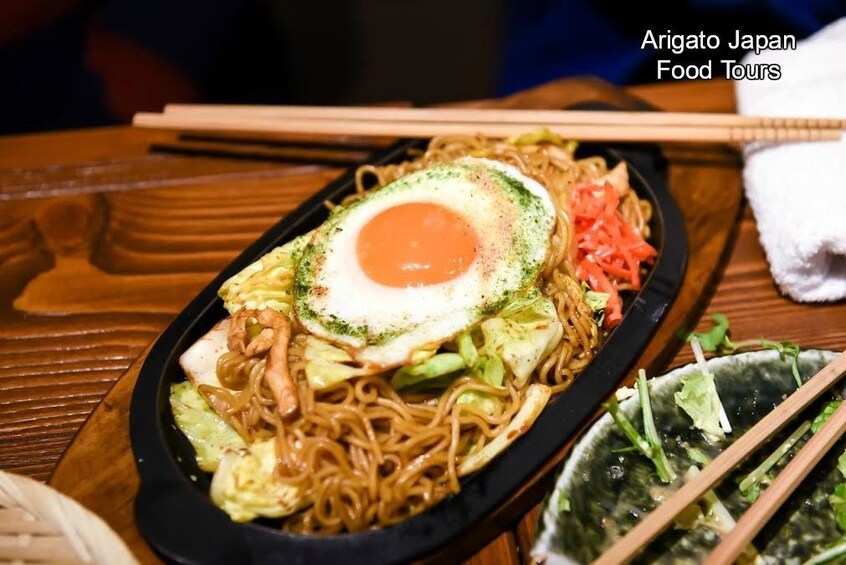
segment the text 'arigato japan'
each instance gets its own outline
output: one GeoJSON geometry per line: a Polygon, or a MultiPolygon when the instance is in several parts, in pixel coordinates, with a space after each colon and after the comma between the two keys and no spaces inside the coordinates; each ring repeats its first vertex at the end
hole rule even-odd
{"type": "Polygon", "coordinates": [[[664,33],[655,33],[651,30],[647,30],[641,44],[641,50],[651,48],[656,51],[668,51],[676,55],[681,55],[689,51],[714,51],[722,48],[721,56],[725,53],[725,49],[739,52],[737,58],[721,58],[717,62],[707,59],[676,61],[668,59],[658,59],[656,79],[710,79],[715,77],[714,68],[722,78],[740,80],[777,80],[781,78],[781,67],[774,63],[742,63],[738,61],[746,52],[753,52],[757,55],[764,50],[778,50],[795,49],[797,41],[794,35],[760,34],[748,34],[736,29],[727,42],[718,35],[702,31],[691,34],[680,34],[668,30],[664,33]]]}

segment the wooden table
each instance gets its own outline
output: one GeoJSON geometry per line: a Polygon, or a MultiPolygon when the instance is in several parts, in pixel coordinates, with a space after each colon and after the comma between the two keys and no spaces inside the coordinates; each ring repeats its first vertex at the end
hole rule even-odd
{"type": "MultiPolygon", "coordinates": [[[[124,371],[193,295],[261,232],[342,171],[344,167],[308,164],[308,155],[300,155],[299,163],[250,159],[248,153],[239,159],[151,152],[151,144],[168,145],[177,142],[173,133],[114,128],[0,138],[0,468],[46,480],[83,421],[124,371]]],[[[731,318],[733,336],[796,340],[804,347],[846,348],[846,305],[799,305],[781,296],[772,282],[751,214],[744,207],[723,262],[715,264],[716,284],[705,288],[707,312],[723,311],[731,318]]],[[[732,87],[726,81],[654,84],[629,90],[662,109],[680,111],[734,111],[732,87]]],[[[685,147],[666,147],[671,164],[671,184],[706,167],[737,183],[740,163],[737,157],[714,159],[711,152],[685,147]]],[[[499,537],[470,560],[476,562],[517,562],[531,535],[531,517],[499,537]]],[[[570,86],[549,85],[540,95],[554,97],[570,86]]],[[[673,363],[688,361],[691,356],[685,349],[673,352],[673,363]]]]}

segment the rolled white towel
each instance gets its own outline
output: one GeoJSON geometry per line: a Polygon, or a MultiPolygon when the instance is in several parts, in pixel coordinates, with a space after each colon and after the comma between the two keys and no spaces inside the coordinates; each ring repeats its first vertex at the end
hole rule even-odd
{"type": "MultiPolygon", "coordinates": [[[[772,274],[781,291],[800,302],[834,301],[846,297],[846,140],[808,143],[750,144],[744,148],[744,180],[747,198],[753,210],[772,274]]],[[[813,36],[799,43],[794,51],[765,51],[757,55],[751,53],[743,59],[742,63],[779,63],[783,77],[779,80],[737,81],[735,88],[740,114],[846,118],[846,17],[828,26],[813,36]]]]}

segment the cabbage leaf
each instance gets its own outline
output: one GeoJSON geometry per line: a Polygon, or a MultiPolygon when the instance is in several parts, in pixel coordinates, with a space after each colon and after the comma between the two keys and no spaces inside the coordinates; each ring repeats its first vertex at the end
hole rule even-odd
{"type": "Polygon", "coordinates": [[[471,374],[486,383],[496,387],[502,387],[505,375],[505,367],[501,359],[489,344],[483,345],[481,354],[474,343],[471,332],[465,332],[456,339],[458,350],[471,374]]]}
{"type": "MultiPolygon", "coordinates": [[[[398,390],[428,381],[430,387],[447,386],[456,377],[462,374],[469,374],[495,387],[502,387],[507,369],[522,383],[526,382],[540,362],[559,342],[563,335],[563,327],[558,318],[557,311],[551,300],[542,296],[537,289],[532,289],[529,293],[513,301],[500,311],[498,316],[485,320],[477,331],[461,333],[455,340],[456,352],[447,352],[436,354],[421,362],[396,370],[390,384],[398,390]],[[475,340],[481,341],[482,345],[476,346],[475,340]]],[[[493,403],[482,394],[465,396],[461,401],[490,407],[493,403]]]]}
{"type": "MultiPolygon", "coordinates": [[[[468,368],[474,376],[494,386],[501,387],[504,379],[505,370],[502,361],[494,354],[488,353],[485,357],[481,356],[473,340],[472,332],[464,332],[457,337],[456,342],[459,354],[463,358],[468,368]]],[[[491,395],[481,391],[469,390],[464,392],[457,398],[456,403],[476,408],[488,414],[494,414],[497,405],[491,395]]]]}
{"type": "Polygon", "coordinates": [[[551,397],[551,389],[545,385],[535,383],[528,386],[523,405],[503,431],[481,449],[465,457],[458,467],[458,476],[465,476],[482,468],[510,445],[519,437],[529,430],[551,397]]]}
{"type": "Polygon", "coordinates": [[[584,299],[590,309],[594,312],[603,312],[605,309],[611,296],[610,293],[600,292],[587,289],[584,293],[584,299]]]}
{"type": "Polygon", "coordinates": [[[495,387],[502,387],[505,374],[505,367],[501,358],[495,353],[489,352],[482,360],[478,373],[483,381],[495,387]]]}
{"type": "Polygon", "coordinates": [[[560,341],[563,335],[563,326],[559,320],[556,308],[552,301],[534,289],[524,297],[510,304],[496,317],[484,321],[481,325],[486,350],[494,352],[511,371],[517,380],[523,383],[529,378],[541,360],[549,354],[560,341]]]}
{"type": "Polygon", "coordinates": [[[219,296],[223,299],[225,308],[232,314],[243,308],[260,310],[270,308],[285,314],[290,313],[292,302],[293,278],[299,256],[310,239],[310,232],[290,241],[284,245],[274,249],[224,282],[218,292],[219,296]]]}
{"type": "MultiPolygon", "coordinates": [[[[403,367],[395,372],[390,382],[392,387],[398,390],[442,377],[447,377],[467,368],[464,358],[458,353],[448,353],[437,354],[420,363],[403,367]]],[[[441,381],[437,381],[431,384],[442,385],[441,381]]]]}
{"type": "MultiPolygon", "coordinates": [[[[494,353],[480,352],[474,343],[470,332],[464,332],[456,338],[457,353],[448,352],[434,355],[423,361],[402,368],[396,371],[391,381],[391,385],[398,390],[418,385],[430,388],[447,388],[454,379],[462,375],[472,375],[492,386],[501,387],[505,376],[505,369],[501,359],[494,353]]],[[[457,404],[472,406],[490,415],[496,410],[496,404],[491,396],[481,391],[468,390],[462,393],[456,400],[457,404]]]]}
{"type": "Polygon", "coordinates": [[[462,357],[469,368],[476,368],[479,362],[479,355],[478,350],[474,343],[470,332],[461,333],[456,340],[458,352],[462,357]]]}
{"type": "Polygon", "coordinates": [[[365,367],[359,367],[352,365],[353,359],[348,352],[310,335],[306,339],[304,350],[306,378],[310,387],[316,390],[324,389],[344,380],[357,376],[372,374],[378,371],[365,367]]]}
{"type": "Polygon", "coordinates": [[[204,471],[213,472],[218,468],[218,464],[226,451],[245,447],[244,440],[226,421],[215,412],[189,381],[172,384],[170,391],[170,402],[176,424],[195,449],[198,466],[204,471]]]}
{"type": "Polygon", "coordinates": [[[280,482],[273,474],[277,464],[275,438],[252,443],[248,448],[235,451],[228,451],[221,460],[218,468],[213,477],[210,490],[210,496],[215,505],[223,509],[235,522],[246,522],[258,517],[277,518],[289,515],[300,509],[304,503],[297,488],[280,482]]]}
{"type": "Polygon", "coordinates": [[[572,154],[576,149],[578,144],[575,140],[564,141],[562,137],[557,134],[547,127],[540,127],[531,131],[509,137],[506,142],[513,145],[537,145],[542,143],[546,143],[560,147],[572,154]]]}
{"type": "Polygon", "coordinates": [[[471,406],[480,410],[488,414],[493,414],[496,409],[496,403],[491,395],[480,391],[469,390],[462,392],[456,400],[456,404],[467,406],[471,406]]]}

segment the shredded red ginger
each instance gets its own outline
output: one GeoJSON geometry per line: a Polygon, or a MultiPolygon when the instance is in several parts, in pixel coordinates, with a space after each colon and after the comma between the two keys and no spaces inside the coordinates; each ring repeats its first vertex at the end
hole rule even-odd
{"type": "Polygon", "coordinates": [[[622,300],[618,291],[621,284],[633,290],[641,290],[640,270],[642,263],[651,264],[658,252],[645,241],[643,237],[622,215],[618,210],[620,198],[613,186],[609,182],[602,186],[587,183],[574,186],[571,199],[577,252],[577,276],[593,290],[610,294],[605,310],[604,326],[609,329],[619,324],[622,318],[622,300]]]}

